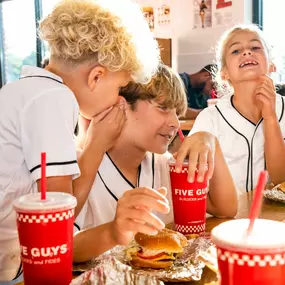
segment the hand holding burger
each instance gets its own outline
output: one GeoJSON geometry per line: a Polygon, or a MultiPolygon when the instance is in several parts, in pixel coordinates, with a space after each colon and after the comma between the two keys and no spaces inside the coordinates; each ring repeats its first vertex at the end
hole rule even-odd
{"type": "Polygon", "coordinates": [[[169,212],[169,204],[166,195],[167,191],[163,187],[156,190],[146,187],[141,187],[126,191],[122,197],[118,201],[115,218],[110,224],[112,240],[113,245],[127,245],[132,241],[136,233],[140,232],[151,235],[157,234],[157,232],[165,227],[164,223],[155,215],[151,212],[154,211],[166,214],[169,212]]]}

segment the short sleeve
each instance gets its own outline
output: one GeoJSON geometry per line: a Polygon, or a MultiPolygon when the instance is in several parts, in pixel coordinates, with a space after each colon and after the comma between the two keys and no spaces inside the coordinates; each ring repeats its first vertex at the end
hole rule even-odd
{"type": "Polygon", "coordinates": [[[195,122],[192,129],[189,134],[189,136],[195,133],[202,131],[208,132],[214,135],[216,135],[215,133],[215,129],[213,115],[209,110],[216,107],[210,107],[205,109],[196,117],[195,122]]]}
{"type": "Polygon", "coordinates": [[[74,138],[74,130],[77,122],[78,114],[78,106],[75,98],[72,92],[67,89],[54,88],[39,95],[26,105],[20,115],[20,134],[24,156],[34,182],[40,178],[40,152],[46,152],[46,159],[47,163],[46,172],[47,177],[52,176],[61,176],[72,175],[75,179],[80,173],[77,160],[76,148],[74,138]]]}

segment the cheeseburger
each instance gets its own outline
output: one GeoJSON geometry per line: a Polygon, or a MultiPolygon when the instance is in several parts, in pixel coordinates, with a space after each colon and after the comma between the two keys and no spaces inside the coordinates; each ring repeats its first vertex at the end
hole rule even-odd
{"type": "Polygon", "coordinates": [[[128,254],[131,260],[131,264],[136,267],[140,267],[160,269],[168,268],[172,265],[175,260],[177,255],[183,252],[183,248],[188,244],[185,236],[179,233],[168,229],[164,229],[159,231],[157,235],[153,236],[143,234],[139,233],[135,235],[135,239],[137,246],[133,247],[128,250],[128,254]]]}

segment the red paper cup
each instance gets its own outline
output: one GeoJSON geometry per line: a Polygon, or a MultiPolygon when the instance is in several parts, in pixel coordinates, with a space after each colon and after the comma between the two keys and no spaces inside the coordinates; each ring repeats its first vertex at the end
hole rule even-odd
{"type": "Polygon", "coordinates": [[[29,194],[21,197],[15,201],[13,206],[17,213],[17,221],[19,238],[21,249],[21,256],[23,267],[25,285],[45,284],[60,285],[69,285],[72,279],[73,238],[74,209],[77,203],[76,198],[69,194],[56,192],[47,192],[46,200],[41,200],[40,193],[29,194]]]}
{"type": "Polygon", "coordinates": [[[252,234],[248,239],[246,236],[246,231],[249,224],[249,219],[235,220],[226,222],[213,229],[212,234],[212,239],[217,247],[218,262],[221,281],[221,285],[267,285],[271,284],[278,285],[285,285],[285,224],[280,222],[258,219],[255,222],[252,234]]]}
{"type": "Polygon", "coordinates": [[[207,183],[208,185],[207,181],[200,182],[194,181],[193,183],[189,183],[187,179],[188,173],[188,161],[183,164],[182,170],[179,174],[175,170],[175,161],[169,160],[169,167],[170,177],[172,192],[172,202],[173,206],[174,218],[175,230],[183,234],[199,234],[205,232],[206,216],[207,183]]]}

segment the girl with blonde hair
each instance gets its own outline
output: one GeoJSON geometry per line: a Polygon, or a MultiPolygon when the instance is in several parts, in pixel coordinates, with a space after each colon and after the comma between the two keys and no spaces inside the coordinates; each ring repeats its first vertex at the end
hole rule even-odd
{"type": "MultiPolygon", "coordinates": [[[[3,87],[0,92],[0,245],[0,281],[13,279],[21,273],[19,257],[20,249],[17,239],[16,219],[12,207],[12,201],[22,195],[37,191],[40,177],[40,152],[45,151],[47,155],[47,191],[57,191],[71,193],[77,198],[78,204],[75,211],[76,216],[87,198],[97,172],[98,167],[106,151],[113,146],[120,134],[125,122],[124,100],[117,100],[120,87],[125,86],[131,79],[141,82],[148,82],[156,71],[159,60],[159,53],[157,44],[147,26],[139,6],[129,0],[65,0],[58,3],[53,10],[40,24],[40,37],[48,43],[50,50],[50,63],[45,69],[29,66],[23,66],[20,79],[3,87]],[[91,124],[82,154],[78,160],[73,135],[80,110],[81,115],[91,120],[91,124]]],[[[159,203],[159,197],[155,203],[159,203]]]]}
{"type": "Polygon", "coordinates": [[[285,131],[284,98],[275,93],[275,87],[270,75],[276,69],[273,59],[272,47],[266,40],[262,31],[254,25],[236,25],[223,35],[217,48],[217,58],[218,70],[217,77],[220,88],[218,93],[226,93],[225,97],[216,106],[210,107],[201,112],[194,124],[191,134],[200,131],[207,131],[217,136],[226,160],[237,187],[241,193],[253,190],[256,186],[259,174],[262,170],[267,169],[271,180],[275,185],[285,180],[285,147],[284,143],[285,131]]]}

